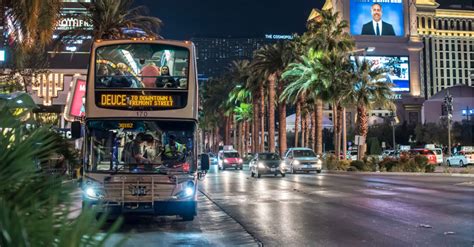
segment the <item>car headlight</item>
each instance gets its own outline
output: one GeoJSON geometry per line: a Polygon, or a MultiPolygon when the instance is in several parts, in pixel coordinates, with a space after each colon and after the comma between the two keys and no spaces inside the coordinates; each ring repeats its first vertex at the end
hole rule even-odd
{"type": "Polygon", "coordinates": [[[258,168],[265,168],[265,167],[264,163],[260,162],[258,164],[258,168]]]}
{"type": "Polygon", "coordinates": [[[226,160],[224,160],[224,163],[228,163],[228,161],[226,160]]]}
{"type": "Polygon", "coordinates": [[[322,165],[322,161],[320,160],[318,160],[317,163],[318,166],[321,166],[322,165]]]}
{"type": "Polygon", "coordinates": [[[281,163],[280,164],[281,169],[282,168],[286,168],[286,164],[287,163],[283,162],[281,163]]]}
{"type": "Polygon", "coordinates": [[[294,160],[293,163],[294,165],[298,165],[301,163],[297,160],[294,160]]]}

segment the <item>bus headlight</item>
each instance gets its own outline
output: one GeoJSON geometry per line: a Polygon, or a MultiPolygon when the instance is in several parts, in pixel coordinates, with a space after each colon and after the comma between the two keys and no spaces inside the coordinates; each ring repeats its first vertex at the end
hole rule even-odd
{"type": "Polygon", "coordinates": [[[195,185],[193,181],[188,181],[184,186],[181,191],[176,195],[180,198],[182,198],[189,197],[194,195],[194,189],[195,185]]]}
{"type": "Polygon", "coordinates": [[[185,190],[185,195],[188,196],[192,196],[194,192],[193,188],[187,187],[185,190]]]}
{"type": "Polygon", "coordinates": [[[99,199],[103,199],[104,196],[102,191],[99,188],[90,186],[85,188],[84,193],[86,198],[95,200],[99,199]]]}

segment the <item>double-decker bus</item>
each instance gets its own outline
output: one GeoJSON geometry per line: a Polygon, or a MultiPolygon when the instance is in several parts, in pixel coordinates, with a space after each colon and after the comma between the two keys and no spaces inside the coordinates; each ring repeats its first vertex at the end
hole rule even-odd
{"type": "MultiPolygon", "coordinates": [[[[193,43],[188,41],[179,41],[141,39],[131,40],[95,41],[92,47],[84,108],[85,116],[83,123],[83,194],[83,205],[96,208],[99,213],[106,212],[113,215],[127,213],[133,213],[159,215],[179,215],[185,220],[193,220],[196,213],[198,177],[204,174],[198,171],[197,149],[198,91],[195,50],[193,43]]],[[[201,161],[202,170],[208,170],[208,161],[201,161]]]]}

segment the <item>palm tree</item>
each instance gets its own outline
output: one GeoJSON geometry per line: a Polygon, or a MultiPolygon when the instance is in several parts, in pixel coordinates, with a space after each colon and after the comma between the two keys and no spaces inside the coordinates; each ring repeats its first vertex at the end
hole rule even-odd
{"type": "Polygon", "coordinates": [[[7,104],[0,104],[0,126],[4,128],[0,134],[0,171],[0,224],[2,228],[2,234],[0,234],[0,246],[103,246],[110,236],[110,232],[115,231],[120,224],[120,220],[113,224],[107,234],[103,235],[101,228],[107,219],[103,217],[97,222],[95,218],[95,212],[89,209],[83,209],[80,215],[76,217],[70,217],[74,210],[74,201],[71,196],[73,191],[78,188],[72,183],[63,183],[61,178],[42,173],[40,169],[42,163],[47,162],[51,155],[60,151],[64,143],[60,136],[50,130],[50,126],[34,127],[38,125],[31,119],[25,118],[31,110],[26,111],[21,115],[12,115],[11,112],[19,109],[9,108],[7,104]],[[24,120],[33,123],[30,128],[26,128],[24,120]]]}
{"type": "MultiPolygon", "coordinates": [[[[368,131],[367,112],[377,106],[394,110],[395,106],[391,99],[392,93],[391,87],[394,85],[385,81],[385,75],[386,71],[381,68],[373,68],[373,63],[365,59],[362,60],[356,57],[354,62],[353,71],[355,76],[354,80],[355,86],[347,88],[349,89],[345,94],[345,100],[346,102],[356,106],[357,112],[357,116],[358,134],[365,137],[366,139],[368,131]]],[[[365,145],[363,145],[360,152],[365,155],[365,145]]]]}
{"type": "Polygon", "coordinates": [[[159,18],[150,16],[142,15],[142,13],[146,13],[146,8],[142,6],[132,8],[133,0],[96,0],[93,4],[87,3],[80,3],[88,10],[83,14],[75,15],[74,17],[89,24],[78,28],[62,32],[59,36],[58,41],[65,43],[71,42],[84,35],[90,35],[90,31],[88,26],[93,26],[92,35],[94,39],[120,39],[130,37],[126,31],[133,28],[144,32],[145,36],[159,38],[159,31],[162,25],[162,22],[159,18]]]}
{"type": "Polygon", "coordinates": [[[24,0],[6,0],[3,7],[7,9],[5,13],[6,17],[11,20],[13,25],[9,26],[14,30],[9,30],[16,44],[23,50],[27,50],[35,47],[39,47],[43,48],[51,42],[53,33],[60,16],[60,11],[62,4],[62,0],[50,0],[46,1],[42,0],[32,0],[28,1],[24,0]]]}
{"type": "MultiPolygon", "coordinates": [[[[330,10],[324,10],[320,12],[322,18],[308,22],[308,31],[300,38],[304,46],[317,50],[324,51],[325,53],[333,51],[338,51],[345,52],[347,57],[354,46],[354,42],[350,35],[346,31],[348,24],[346,21],[340,21],[339,14],[330,10]]],[[[322,153],[322,131],[323,109],[323,102],[321,97],[315,97],[315,117],[316,125],[315,123],[316,131],[316,153],[322,153]]]]}
{"type": "Polygon", "coordinates": [[[290,102],[296,103],[297,110],[297,114],[295,122],[295,133],[296,141],[295,146],[298,142],[298,129],[297,124],[299,121],[299,112],[301,108],[301,97],[317,99],[327,94],[330,86],[330,81],[324,80],[320,75],[324,73],[323,70],[325,69],[319,61],[317,60],[323,56],[323,52],[314,50],[311,47],[307,52],[299,57],[298,62],[291,63],[282,75],[282,78],[291,82],[283,92],[280,99],[286,99],[290,102]]]}
{"type": "MultiPolygon", "coordinates": [[[[255,53],[252,65],[254,69],[260,70],[266,75],[268,83],[267,87],[268,89],[268,100],[269,122],[269,128],[268,132],[269,136],[269,148],[270,152],[275,152],[275,106],[277,101],[275,101],[277,88],[280,94],[284,83],[281,79],[282,72],[293,58],[293,53],[288,42],[279,42],[272,45],[265,46],[255,53]]],[[[287,103],[285,102],[280,102],[279,107],[279,117],[280,123],[279,134],[279,150],[281,154],[286,148],[286,106],[282,107],[280,106],[287,103]],[[285,124],[281,125],[283,121],[285,124]],[[285,135],[282,135],[283,131],[285,135]]]]}

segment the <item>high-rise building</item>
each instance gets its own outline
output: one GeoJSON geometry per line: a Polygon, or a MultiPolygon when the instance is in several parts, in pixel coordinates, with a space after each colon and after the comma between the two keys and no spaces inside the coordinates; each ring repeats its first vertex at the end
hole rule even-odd
{"type": "Polygon", "coordinates": [[[424,46],[421,55],[420,71],[422,86],[422,91],[427,99],[440,91],[458,84],[462,84],[470,86],[474,86],[474,9],[471,1],[470,5],[461,3],[457,4],[449,4],[441,5],[433,0],[426,0],[422,1],[417,1],[417,12],[418,32],[422,39],[424,46]]]}
{"type": "Polygon", "coordinates": [[[271,39],[261,38],[244,38],[222,37],[216,37],[212,38],[206,37],[200,38],[192,38],[191,41],[193,41],[196,47],[197,53],[198,72],[201,78],[217,77],[223,75],[228,69],[230,64],[235,60],[252,59],[253,52],[266,44],[270,43],[271,39]]]}

